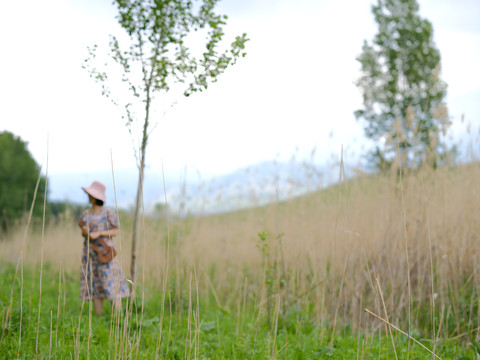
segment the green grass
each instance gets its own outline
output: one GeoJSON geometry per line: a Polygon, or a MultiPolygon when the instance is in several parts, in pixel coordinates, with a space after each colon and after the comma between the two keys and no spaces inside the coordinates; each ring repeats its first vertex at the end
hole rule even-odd
{"type": "MultiPolygon", "coordinates": [[[[46,264],[42,273],[42,285],[40,319],[38,323],[40,269],[26,266],[16,268],[12,265],[0,265],[0,311],[2,323],[2,340],[0,346],[0,359],[15,359],[18,354],[20,359],[105,359],[110,358],[137,359],[272,359],[395,359],[395,351],[399,359],[431,359],[432,355],[400,334],[393,330],[393,343],[382,323],[373,331],[367,330],[353,333],[349,327],[337,328],[332,338],[332,327],[317,321],[309,310],[292,307],[285,313],[278,313],[268,324],[267,317],[256,307],[239,305],[239,310],[221,308],[210,295],[198,296],[194,286],[182,292],[169,289],[164,301],[162,289],[147,286],[137,291],[137,300],[130,312],[119,317],[112,316],[110,303],[105,303],[105,313],[96,317],[87,302],[83,308],[79,296],[79,283],[78,274],[61,272],[59,265],[46,264]]],[[[473,348],[465,342],[453,340],[438,343],[436,352],[443,359],[474,359],[473,348]]],[[[431,344],[424,341],[425,345],[431,349],[431,344]]],[[[129,305],[124,300],[124,309],[129,305]]]]}

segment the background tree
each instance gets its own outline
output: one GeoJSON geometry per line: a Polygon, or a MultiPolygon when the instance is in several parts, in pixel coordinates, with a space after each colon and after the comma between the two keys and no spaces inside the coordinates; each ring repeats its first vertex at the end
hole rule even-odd
{"type": "MultiPolygon", "coordinates": [[[[245,56],[246,33],[236,37],[230,47],[220,52],[218,48],[224,35],[223,27],[226,23],[227,16],[215,14],[214,9],[219,0],[117,0],[113,1],[118,11],[117,20],[122,29],[126,31],[127,47],[121,47],[117,37],[111,36],[109,56],[121,67],[122,81],[127,85],[130,96],[123,104],[128,126],[135,121],[140,121],[143,128],[138,158],[139,177],[137,191],[132,242],[131,277],[135,282],[136,256],[136,248],[140,209],[142,205],[142,195],[146,150],[155,95],[168,92],[178,84],[183,84],[183,95],[188,96],[194,92],[203,90],[231,65],[235,63],[236,57],[245,56]],[[197,32],[198,36],[191,36],[192,32],[197,32]],[[203,39],[198,40],[200,35],[206,35],[203,39]]],[[[116,104],[120,104],[121,100],[113,98],[107,83],[107,72],[96,69],[94,62],[97,46],[90,49],[90,56],[86,61],[85,67],[89,70],[91,76],[102,83],[102,92],[116,104]]]]}
{"type": "Polygon", "coordinates": [[[440,134],[445,132],[449,124],[447,107],[444,102],[447,86],[439,77],[440,67],[440,54],[433,41],[433,28],[429,21],[420,17],[418,13],[419,7],[416,0],[380,0],[371,8],[378,26],[378,32],[371,43],[364,42],[362,53],[357,59],[360,63],[362,75],[356,83],[363,95],[363,108],[355,112],[356,118],[364,121],[366,137],[377,141],[377,146],[371,154],[376,166],[382,170],[390,169],[397,148],[400,152],[405,166],[415,168],[428,161],[435,167],[450,152],[441,140],[440,134]]]}
{"type": "MultiPolygon", "coordinates": [[[[7,230],[9,226],[14,220],[19,218],[30,209],[40,171],[39,167],[27,149],[27,143],[23,141],[12,133],[5,131],[0,134],[0,207],[1,211],[0,218],[1,230],[7,230]]],[[[43,204],[46,183],[45,178],[41,177],[36,199],[37,203],[43,204]]],[[[42,216],[43,212],[43,206],[35,206],[33,215],[42,216]]]]}

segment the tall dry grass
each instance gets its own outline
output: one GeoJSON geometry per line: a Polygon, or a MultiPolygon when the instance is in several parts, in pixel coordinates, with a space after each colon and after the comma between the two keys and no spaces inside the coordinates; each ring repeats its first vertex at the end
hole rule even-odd
{"type": "MultiPolygon", "coordinates": [[[[475,333],[480,323],[480,308],[478,304],[480,235],[480,167],[478,163],[434,170],[425,169],[402,177],[381,175],[351,179],[336,186],[287,201],[232,213],[209,216],[153,220],[146,217],[138,247],[139,285],[147,289],[171,289],[174,301],[187,301],[191,297],[192,279],[196,279],[199,298],[214,302],[228,311],[241,311],[250,306],[273,320],[294,309],[307,309],[318,324],[325,324],[325,332],[347,325],[357,329],[376,329],[379,323],[363,311],[368,309],[411,333],[417,331],[430,338],[445,338],[475,333]]],[[[73,218],[67,214],[61,222],[47,224],[43,242],[44,262],[61,265],[67,271],[79,271],[82,240],[73,218]]],[[[42,242],[41,232],[32,229],[26,238],[20,229],[11,233],[8,240],[0,242],[0,261],[17,261],[22,247],[24,264],[40,265],[42,242]]],[[[123,230],[117,239],[124,269],[128,275],[130,220],[124,213],[120,218],[123,230]]]]}
{"type": "MultiPolygon", "coordinates": [[[[452,326],[458,333],[479,323],[479,314],[468,313],[469,319],[463,320],[465,308],[460,307],[466,298],[465,291],[477,291],[478,278],[479,230],[479,190],[480,170],[478,163],[449,169],[425,170],[406,176],[401,184],[397,176],[354,179],[333,189],[302,197],[293,201],[222,216],[193,219],[178,237],[174,257],[178,268],[188,269],[189,263],[204,271],[215,267],[216,292],[225,294],[227,303],[233,286],[239,286],[242,277],[247,276],[254,291],[261,292],[264,261],[258,247],[258,232],[268,228],[272,251],[270,255],[284,283],[281,290],[287,302],[289,295],[295,302],[305,293],[317,307],[318,315],[331,324],[341,320],[344,324],[360,318],[364,307],[380,314],[384,313],[376,283],[377,278],[384,294],[387,311],[392,322],[404,324],[410,303],[414,317],[412,324],[431,323],[426,317],[434,310],[437,317],[436,331],[452,331],[452,326]],[[445,321],[456,318],[457,324],[438,323],[441,317],[445,321]],[[410,276],[411,296],[409,301],[408,276],[410,276]]],[[[478,310],[476,296],[467,296],[472,302],[470,308],[478,310]]],[[[156,263],[152,252],[144,265],[156,263]]],[[[147,248],[153,248],[153,243],[148,243],[147,248]]]]}

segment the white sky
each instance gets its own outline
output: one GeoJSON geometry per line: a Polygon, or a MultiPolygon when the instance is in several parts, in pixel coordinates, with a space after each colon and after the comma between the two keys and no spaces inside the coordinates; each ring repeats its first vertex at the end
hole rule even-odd
{"type": "MultiPolygon", "coordinates": [[[[231,43],[234,35],[246,32],[251,40],[247,44],[247,58],[241,59],[205,92],[181,99],[162,116],[158,114],[147,152],[147,162],[149,170],[160,170],[163,162],[166,173],[178,171],[187,164],[204,174],[222,174],[264,160],[289,159],[294,152],[309,153],[315,148],[317,160],[326,162],[332,153],[339,154],[342,143],[351,159],[358,157],[364,143],[362,126],[354,120],[353,112],[361,105],[360,93],[353,83],[359,75],[357,57],[364,39],[370,40],[377,31],[370,8],[373,0],[225,0],[220,4],[222,12],[229,15],[226,40],[231,43]]],[[[29,149],[38,162],[45,165],[48,141],[48,173],[93,171],[109,169],[111,149],[115,168],[122,169],[135,168],[133,140],[121,118],[121,111],[101,96],[100,88],[80,66],[87,55],[86,46],[99,44],[99,52],[107,52],[108,34],[117,31],[115,12],[110,0],[22,0],[0,2],[0,31],[3,49],[0,59],[0,131],[9,130],[29,143],[29,149]]],[[[459,121],[462,115],[475,126],[480,122],[480,0],[419,0],[421,14],[432,22],[436,43],[442,55],[442,77],[448,84],[448,103],[457,136],[463,126],[459,121]]]]}

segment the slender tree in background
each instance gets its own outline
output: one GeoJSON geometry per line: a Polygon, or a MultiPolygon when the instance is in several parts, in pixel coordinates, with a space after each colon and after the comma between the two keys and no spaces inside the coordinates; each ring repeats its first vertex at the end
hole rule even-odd
{"type": "MultiPolygon", "coordinates": [[[[153,107],[158,94],[169,92],[173,86],[183,85],[183,95],[188,96],[197,91],[202,91],[241,56],[245,56],[246,33],[236,37],[229,47],[219,50],[224,34],[223,27],[226,23],[227,16],[215,13],[215,7],[219,0],[117,0],[113,1],[118,11],[117,20],[122,29],[126,31],[127,37],[122,40],[128,44],[123,48],[116,36],[111,36],[109,56],[121,67],[122,79],[129,89],[130,98],[123,102],[127,126],[138,120],[143,127],[138,158],[139,177],[137,191],[132,242],[131,274],[132,282],[135,282],[136,262],[136,248],[140,210],[142,206],[142,194],[146,151],[153,107]],[[206,36],[199,40],[200,35],[206,36]]],[[[107,72],[99,70],[94,66],[97,46],[93,46],[90,50],[90,56],[85,62],[85,67],[89,70],[91,77],[102,83],[102,93],[119,105],[122,100],[114,99],[107,82],[107,72]]]]}
{"type": "MultiPolygon", "coordinates": [[[[28,211],[32,202],[38,178],[39,178],[40,168],[27,149],[27,143],[23,141],[12,133],[5,131],[0,134],[0,212],[0,230],[7,230],[12,221],[19,218],[28,211]]],[[[41,177],[37,194],[37,201],[43,204],[46,183],[45,178],[41,177]]],[[[42,216],[43,212],[42,207],[33,207],[33,215],[42,216]]]]}
{"type": "Polygon", "coordinates": [[[447,108],[444,102],[447,86],[440,78],[440,54],[433,41],[433,28],[429,21],[420,17],[418,13],[419,7],[416,0],[380,0],[371,8],[378,26],[378,32],[371,43],[364,42],[362,52],[357,59],[360,63],[362,75],[356,83],[363,95],[363,108],[356,111],[354,116],[365,123],[364,131],[367,137],[377,141],[376,147],[371,155],[376,166],[384,171],[391,167],[397,151],[402,155],[402,162],[406,167],[415,168],[427,162],[436,168],[451,152],[441,139],[449,125],[447,108]]]}

